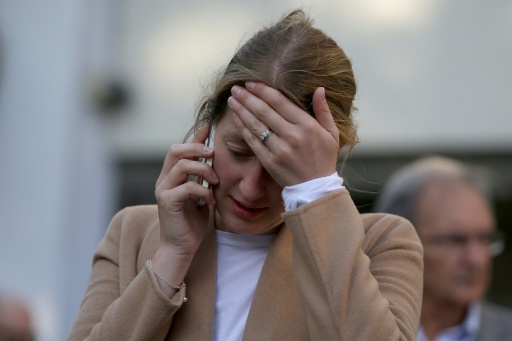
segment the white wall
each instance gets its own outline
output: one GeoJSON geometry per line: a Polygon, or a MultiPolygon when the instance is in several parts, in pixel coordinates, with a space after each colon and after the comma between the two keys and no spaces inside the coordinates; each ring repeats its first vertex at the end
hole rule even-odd
{"type": "Polygon", "coordinates": [[[82,75],[84,56],[82,46],[87,25],[84,19],[86,0],[25,1],[5,0],[0,2],[0,35],[1,39],[0,64],[2,71],[0,80],[0,292],[14,292],[29,301],[37,326],[38,340],[64,340],[75,316],[88,279],[92,253],[112,213],[112,170],[109,159],[109,143],[98,116],[91,112],[84,103],[82,75]]]}
{"type": "Polygon", "coordinates": [[[352,60],[359,87],[356,103],[361,143],[359,152],[432,150],[443,151],[512,150],[512,103],[509,99],[512,74],[512,1],[447,0],[347,0],[215,1],[191,0],[186,2],[151,0],[143,1],[127,0],[121,42],[120,62],[131,80],[138,102],[128,117],[112,128],[116,151],[131,157],[157,152],[162,155],[170,144],[178,141],[190,123],[195,103],[211,73],[227,62],[237,45],[263,25],[272,22],[291,9],[302,6],[312,15],[318,26],[323,29],[341,45],[352,60]]]}

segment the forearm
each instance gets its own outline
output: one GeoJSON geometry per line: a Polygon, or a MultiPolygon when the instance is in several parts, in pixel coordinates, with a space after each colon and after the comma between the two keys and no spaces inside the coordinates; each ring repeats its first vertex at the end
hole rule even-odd
{"type": "Polygon", "coordinates": [[[151,269],[156,276],[156,279],[162,292],[169,298],[175,295],[178,290],[183,286],[186,273],[187,273],[193,258],[193,255],[185,255],[177,254],[172,248],[161,245],[156,252],[149,264],[151,269]]]}
{"type": "MultiPolygon", "coordinates": [[[[142,216],[153,217],[153,211],[149,208],[133,210],[124,210],[115,216],[110,225],[105,236],[99,244],[93,258],[93,264],[91,276],[77,319],[68,340],[118,340],[146,339],[163,340],[172,321],[172,316],[181,306],[186,293],[184,288],[170,297],[160,289],[157,278],[150,268],[147,260],[153,255],[156,249],[143,247],[140,242],[149,234],[150,229],[142,229],[138,223],[132,223],[140,220],[142,216]]],[[[148,224],[154,224],[158,222],[150,218],[148,224]]]]}
{"type": "Polygon", "coordinates": [[[164,340],[164,339],[172,321],[172,317],[182,304],[185,291],[181,291],[169,300],[159,289],[157,282],[147,265],[144,270],[134,279],[122,294],[110,303],[102,313],[102,305],[111,299],[105,295],[100,299],[99,291],[105,289],[99,287],[89,289],[81,308],[79,316],[68,340],[164,340]]]}

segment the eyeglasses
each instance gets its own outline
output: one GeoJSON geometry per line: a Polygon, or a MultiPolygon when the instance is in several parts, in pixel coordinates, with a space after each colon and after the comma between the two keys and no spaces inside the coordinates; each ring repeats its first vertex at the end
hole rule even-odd
{"type": "Polygon", "coordinates": [[[491,232],[475,235],[469,235],[454,233],[441,234],[428,236],[420,234],[420,238],[424,244],[429,244],[433,245],[442,251],[447,252],[461,253],[465,250],[471,242],[476,241],[480,247],[488,248],[490,255],[493,256],[497,256],[504,250],[505,244],[502,234],[498,231],[491,232]]]}

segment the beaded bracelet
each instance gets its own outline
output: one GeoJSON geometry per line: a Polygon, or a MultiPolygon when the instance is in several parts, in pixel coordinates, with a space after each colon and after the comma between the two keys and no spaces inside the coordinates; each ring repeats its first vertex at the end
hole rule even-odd
{"type": "MultiPolygon", "coordinates": [[[[151,269],[157,277],[161,280],[166,284],[172,288],[177,290],[181,290],[181,289],[186,287],[186,283],[185,285],[184,281],[181,285],[177,286],[173,285],[169,283],[156,272],[153,267],[152,264],[151,260],[149,260],[149,265],[151,269]]],[[[184,296],[184,302],[188,301],[187,300],[186,296],[185,298],[184,296]]]]}

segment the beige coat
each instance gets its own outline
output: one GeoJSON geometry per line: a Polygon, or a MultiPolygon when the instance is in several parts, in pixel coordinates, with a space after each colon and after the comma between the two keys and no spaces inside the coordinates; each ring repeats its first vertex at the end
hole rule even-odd
{"type": "MultiPolygon", "coordinates": [[[[409,222],[396,216],[379,214],[360,215],[346,190],[339,190],[283,215],[284,223],[267,257],[256,289],[245,329],[244,340],[415,340],[421,307],[423,271],[422,248],[414,229],[409,222]]],[[[126,208],[115,216],[94,255],[92,274],[78,317],[68,340],[212,340],[213,330],[216,275],[216,242],[211,221],[208,234],[197,253],[185,279],[187,302],[183,303],[185,293],[183,289],[170,299],[161,292],[155,277],[147,262],[153,255],[159,242],[159,224],[156,205],[126,208]]]]}

